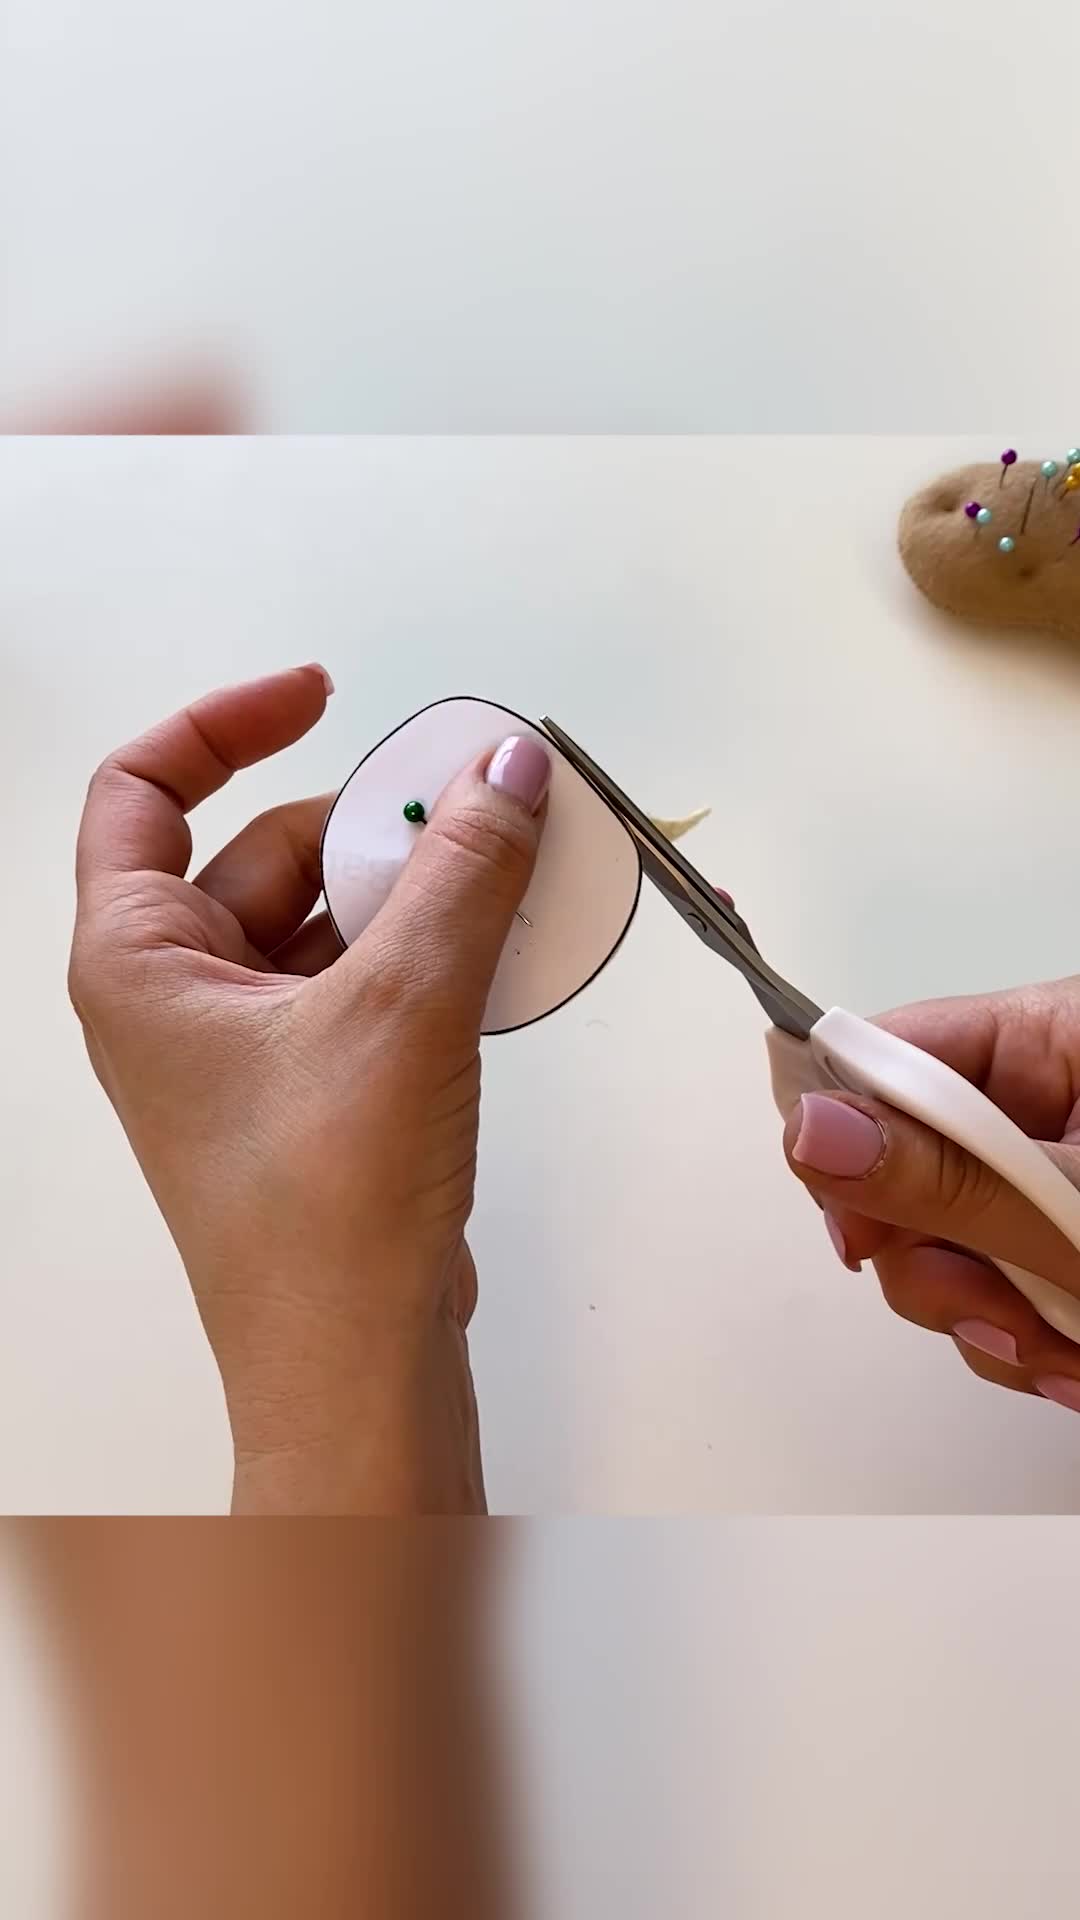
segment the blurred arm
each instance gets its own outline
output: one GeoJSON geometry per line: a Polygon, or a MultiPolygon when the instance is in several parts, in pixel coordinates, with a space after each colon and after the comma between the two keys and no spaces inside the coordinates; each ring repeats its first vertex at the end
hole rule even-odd
{"type": "Polygon", "coordinates": [[[486,1649],[494,1534],[464,1522],[65,1520],[14,1523],[39,1618],[47,1629],[69,1713],[81,1799],[79,1920],[303,1920],[396,1920],[431,1915],[506,1920],[510,1910],[497,1841],[504,1833],[492,1790],[492,1684],[486,1649]]]}

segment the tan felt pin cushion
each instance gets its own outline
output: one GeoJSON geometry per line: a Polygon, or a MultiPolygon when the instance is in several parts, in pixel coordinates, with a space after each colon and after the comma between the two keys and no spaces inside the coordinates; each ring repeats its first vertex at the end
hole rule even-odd
{"type": "Polygon", "coordinates": [[[1062,494],[1063,471],[1048,483],[1035,462],[1017,462],[1000,485],[1000,462],[968,465],[937,480],[907,501],[900,518],[899,553],[913,582],[932,603],[948,612],[998,626],[1050,628],[1080,636],[1080,544],[1069,546],[1080,525],[1080,489],[1062,494]],[[969,500],[976,500],[992,510],[992,522],[979,528],[962,511],[969,500]],[[996,543],[1007,533],[1017,541],[1013,553],[1001,554],[996,543]],[[1035,491],[1025,533],[1019,532],[1033,483],[1035,491]]]}

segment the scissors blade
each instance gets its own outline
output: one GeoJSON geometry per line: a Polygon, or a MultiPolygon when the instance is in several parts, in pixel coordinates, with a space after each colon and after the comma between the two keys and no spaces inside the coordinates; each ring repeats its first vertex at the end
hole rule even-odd
{"type": "Polygon", "coordinates": [[[713,887],[597,764],[551,718],[544,716],[539,723],[559,750],[613,811],[636,843],[644,873],[701,941],[740,971],[774,1025],[804,1040],[822,1015],[822,1010],[771,969],[761,956],[742,918],[719,897],[713,887]]]}

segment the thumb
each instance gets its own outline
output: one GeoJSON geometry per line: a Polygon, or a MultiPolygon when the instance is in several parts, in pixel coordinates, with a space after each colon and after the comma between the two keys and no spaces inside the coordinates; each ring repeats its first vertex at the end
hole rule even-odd
{"type": "MultiPolygon", "coordinates": [[[[833,1212],[841,1207],[868,1218],[962,1246],[1033,1272],[1080,1296],[1080,1254],[1044,1215],[986,1164],[923,1124],[885,1105],[842,1093],[805,1093],[788,1116],[783,1137],[790,1170],[833,1212]]],[[[1041,1142],[1044,1150],[1076,1187],[1080,1188],[1080,1147],[1041,1142]]]]}
{"type": "Polygon", "coordinates": [[[514,734],[452,781],[418,835],[416,847],[383,909],[350,954],[362,949],[361,966],[373,969],[393,998],[423,1001],[429,1011],[452,1012],[479,1026],[498,961],[534,868],[543,825],[543,806],[552,772],[550,755],[536,737],[514,734]]]}

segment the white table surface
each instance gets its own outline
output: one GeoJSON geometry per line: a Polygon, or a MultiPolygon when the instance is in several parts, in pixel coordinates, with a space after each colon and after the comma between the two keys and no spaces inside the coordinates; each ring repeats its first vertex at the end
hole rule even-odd
{"type": "Polygon", "coordinates": [[[159,0],[5,0],[0,12],[0,407],[168,353],[224,355],[254,381],[260,424],[296,431],[988,431],[999,446],[1036,419],[1078,437],[1055,413],[1075,390],[1075,320],[1080,292],[1072,150],[1080,30],[1069,0],[1018,9],[1008,0],[506,0],[159,0]]]}
{"type": "MultiPolygon", "coordinates": [[[[466,690],[560,718],[650,808],[672,814],[709,802],[716,811],[689,845],[695,860],[734,893],[768,956],[819,1001],[868,1011],[933,993],[981,989],[1069,972],[1080,953],[1080,895],[1075,876],[1080,657],[1025,637],[988,639],[933,616],[909,587],[894,553],[895,514],[909,489],[986,443],[911,439],[552,439],[6,442],[0,449],[0,775],[9,864],[5,989],[0,1510],[174,1510],[220,1506],[229,1478],[221,1396],[171,1244],[87,1063],[64,993],[73,836],[88,773],[107,749],[211,684],[318,656],[339,686],[319,730],[279,761],[247,773],[196,816],[197,857],[275,799],[333,787],[386,728],[432,697],[466,690]]],[[[756,1003],[652,896],[621,953],[590,991],[549,1023],[488,1045],[480,1186],[473,1237],[482,1283],[473,1341],[492,1505],[501,1510],[1070,1510],[1080,1493],[1080,1423],[1061,1410],[987,1389],[969,1377],[948,1344],[891,1318],[870,1276],[848,1276],[782,1162],[756,1003]]]]}

